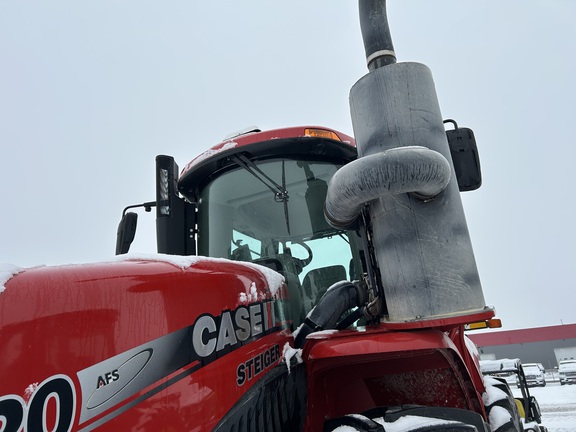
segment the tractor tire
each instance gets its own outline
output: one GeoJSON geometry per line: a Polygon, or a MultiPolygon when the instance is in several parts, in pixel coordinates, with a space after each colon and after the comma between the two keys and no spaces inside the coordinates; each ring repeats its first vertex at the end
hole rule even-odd
{"type": "Polygon", "coordinates": [[[361,414],[353,414],[342,417],[327,420],[324,425],[323,432],[353,431],[358,432],[377,432],[391,430],[401,430],[405,432],[490,432],[489,425],[485,423],[479,414],[465,410],[442,407],[429,407],[413,405],[407,405],[400,407],[381,407],[372,409],[361,414]],[[410,416],[410,421],[405,417],[410,416]]]}
{"type": "Polygon", "coordinates": [[[524,430],[522,420],[518,411],[514,397],[506,381],[503,379],[490,376],[491,380],[485,380],[485,386],[498,390],[503,393],[502,397],[495,400],[491,400],[489,404],[485,404],[485,408],[491,428],[493,432],[521,432],[524,430]]]}

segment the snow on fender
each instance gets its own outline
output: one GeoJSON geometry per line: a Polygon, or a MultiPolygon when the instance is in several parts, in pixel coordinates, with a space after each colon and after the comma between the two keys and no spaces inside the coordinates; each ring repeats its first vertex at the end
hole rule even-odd
{"type": "Polygon", "coordinates": [[[293,356],[299,364],[303,362],[302,355],[302,349],[296,349],[290,346],[289,342],[286,342],[283,348],[282,356],[285,362],[289,373],[290,373],[291,363],[293,356]]]}

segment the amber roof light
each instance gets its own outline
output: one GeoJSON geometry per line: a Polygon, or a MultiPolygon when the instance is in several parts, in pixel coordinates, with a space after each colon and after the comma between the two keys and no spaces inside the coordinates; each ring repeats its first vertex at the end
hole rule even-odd
{"type": "Polygon", "coordinates": [[[337,141],[342,141],[339,137],[335,132],[327,130],[321,129],[310,128],[306,128],[305,131],[305,135],[313,137],[328,139],[336,140],[337,141]]]}

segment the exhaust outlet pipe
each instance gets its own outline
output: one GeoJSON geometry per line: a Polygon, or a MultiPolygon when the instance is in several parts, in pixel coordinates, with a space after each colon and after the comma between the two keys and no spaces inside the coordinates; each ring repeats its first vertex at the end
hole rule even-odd
{"type": "Polygon", "coordinates": [[[387,18],[386,7],[386,0],[359,0],[359,10],[361,30],[365,49],[367,65],[370,71],[396,62],[396,56],[392,42],[387,18]]]}
{"type": "Polygon", "coordinates": [[[462,205],[449,147],[431,72],[426,66],[416,63],[397,63],[387,21],[385,0],[359,0],[360,19],[369,72],[354,85],[349,93],[352,122],[359,158],[340,169],[329,183],[325,208],[328,221],[338,227],[351,225],[360,212],[366,211],[365,220],[370,229],[369,238],[374,262],[379,271],[378,291],[383,293],[387,314],[383,319],[389,322],[403,323],[461,316],[486,311],[485,303],[462,205]]]}

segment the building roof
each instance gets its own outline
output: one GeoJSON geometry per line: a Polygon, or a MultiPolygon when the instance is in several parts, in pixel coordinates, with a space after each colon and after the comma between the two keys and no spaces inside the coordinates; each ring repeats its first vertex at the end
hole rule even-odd
{"type": "Polygon", "coordinates": [[[539,342],[566,339],[576,339],[576,324],[562,325],[503,331],[491,331],[479,333],[469,332],[467,334],[470,339],[477,345],[481,347],[490,346],[515,344],[539,342]]]}

